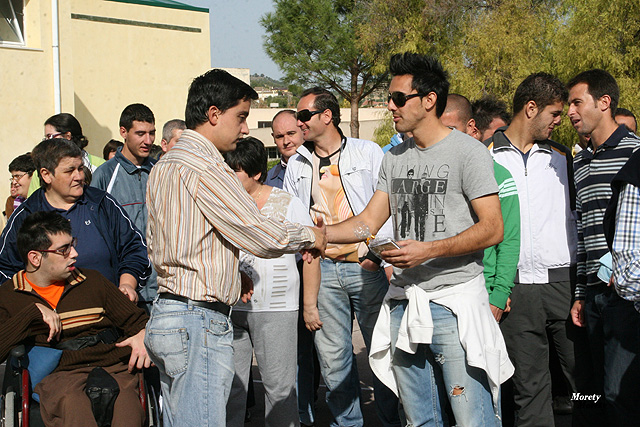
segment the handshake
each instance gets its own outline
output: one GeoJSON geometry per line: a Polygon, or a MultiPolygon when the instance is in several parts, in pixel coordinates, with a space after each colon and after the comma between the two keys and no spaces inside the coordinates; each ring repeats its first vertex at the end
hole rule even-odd
{"type": "Polygon", "coordinates": [[[303,260],[307,262],[307,263],[311,263],[314,258],[320,257],[324,258],[327,242],[326,225],[325,225],[322,217],[318,215],[316,222],[316,227],[306,227],[315,235],[315,239],[314,246],[311,248],[302,250],[301,252],[303,260]]]}

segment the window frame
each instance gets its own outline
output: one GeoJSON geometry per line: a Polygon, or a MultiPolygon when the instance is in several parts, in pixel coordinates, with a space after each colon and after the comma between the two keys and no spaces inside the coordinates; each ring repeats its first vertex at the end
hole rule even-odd
{"type": "Polygon", "coordinates": [[[8,4],[11,16],[7,17],[2,14],[0,20],[10,28],[18,39],[17,41],[13,40],[0,40],[0,46],[26,46],[26,41],[24,29],[25,1],[23,0],[0,0],[0,2],[8,4]],[[16,6],[20,6],[20,10],[16,13],[16,6]]]}

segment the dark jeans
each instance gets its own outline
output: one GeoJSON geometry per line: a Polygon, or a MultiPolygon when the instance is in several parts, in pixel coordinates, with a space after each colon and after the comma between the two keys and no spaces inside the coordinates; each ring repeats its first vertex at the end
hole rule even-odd
{"type": "Polygon", "coordinates": [[[549,369],[549,342],[547,336],[547,330],[554,342],[563,372],[572,389],[575,390],[574,376],[575,364],[573,344],[568,337],[571,294],[570,281],[544,284],[515,284],[511,296],[511,310],[503,319],[501,327],[510,358],[515,367],[515,372],[513,377],[514,399],[517,411],[516,426],[554,426],[554,417],[552,409],[551,380],[549,369]]]}
{"type": "Polygon", "coordinates": [[[634,308],[633,303],[618,296],[614,288],[602,284],[587,287],[585,298],[585,318],[589,344],[593,361],[593,376],[596,380],[596,387],[604,392],[608,422],[612,426],[638,425],[640,418],[640,405],[637,400],[640,395],[640,314],[634,308]]]}

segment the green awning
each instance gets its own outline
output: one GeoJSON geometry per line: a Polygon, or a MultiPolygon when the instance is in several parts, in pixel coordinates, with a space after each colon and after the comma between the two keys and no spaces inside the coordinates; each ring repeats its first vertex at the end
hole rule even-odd
{"type": "Polygon", "coordinates": [[[188,5],[174,0],[105,0],[108,1],[126,3],[168,8],[201,12],[205,12],[208,13],[210,9],[188,5]]]}

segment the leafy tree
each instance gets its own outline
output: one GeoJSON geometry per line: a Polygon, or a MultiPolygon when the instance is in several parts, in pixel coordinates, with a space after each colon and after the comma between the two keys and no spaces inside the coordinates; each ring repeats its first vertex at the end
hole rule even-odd
{"type": "Polygon", "coordinates": [[[271,97],[266,97],[265,102],[269,107],[273,103],[277,103],[280,108],[284,108],[288,106],[288,101],[287,97],[281,96],[275,96],[271,97]]]}
{"type": "Polygon", "coordinates": [[[387,82],[387,71],[377,72],[373,68],[378,58],[370,52],[366,57],[359,48],[358,34],[355,30],[356,22],[361,13],[358,7],[364,2],[353,0],[274,0],[275,11],[262,17],[261,22],[266,31],[264,46],[267,53],[286,75],[286,80],[305,86],[315,84],[331,88],[338,96],[349,100],[351,109],[351,136],[359,137],[358,109],[362,100],[374,90],[387,82]]]}
{"type": "Polygon", "coordinates": [[[289,84],[287,88],[292,94],[294,97],[298,97],[304,92],[304,88],[300,85],[296,84],[289,84]]]}
{"type": "Polygon", "coordinates": [[[393,120],[393,116],[391,112],[387,111],[384,115],[383,119],[375,130],[374,133],[373,140],[381,147],[383,147],[390,143],[390,139],[397,133],[393,120]]]}
{"type": "MultiPolygon", "coordinates": [[[[565,0],[566,14],[566,25],[562,26],[554,41],[555,49],[558,55],[558,74],[565,82],[582,71],[594,68],[604,69],[611,73],[620,87],[620,99],[619,106],[630,109],[636,116],[640,117],[640,49],[640,8],[637,0],[565,0]]],[[[562,139],[577,142],[577,136],[568,122],[562,139]]]]}
{"type": "MultiPolygon", "coordinates": [[[[363,0],[357,28],[359,46],[364,55],[377,55],[380,70],[386,69],[388,57],[395,52],[409,51],[437,55],[450,75],[451,92],[462,94],[473,100],[489,93],[510,105],[517,85],[530,73],[542,71],[557,75],[564,82],[582,71],[593,68],[604,68],[617,79],[621,93],[620,105],[640,114],[640,8],[636,0],[363,0]]],[[[553,138],[569,147],[577,141],[577,135],[566,117],[554,133],[553,138]]]]}
{"type": "MultiPolygon", "coordinates": [[[[406,50],[438,56],[449,73],[452,93],[460,93],[473,100],[489,94],[510,104],[517,85],[530,73],[543,71],[558,75],[566,80],[571,73],[561,71],[565,68],[574,66],[576,46],[566,43],[568,27],[576,27],[573,31],[592,32],[594,25],[606,32],[609,26],[596,25],[594,19],[600,12],[591,8],[591,18],[576,20],[593,0],[397,0],[390,2],[383,0],[367,0],[365,9],[370,19],[361,19],[357,32],[361,35],[361,48],[365,53],[373,49],[379,56],[381,50],[390,54],[406,50]]],[[[566,120],[553,137],[570,146],[574,143],[575,132],[566,120]]],[[[630,10],[633,0],[594,0],[605,9],[612,2],[626,2],[630,10]]],[[[592,57],[602,57],[602,50],[596,54],[591,46],[592,57]]]]}

